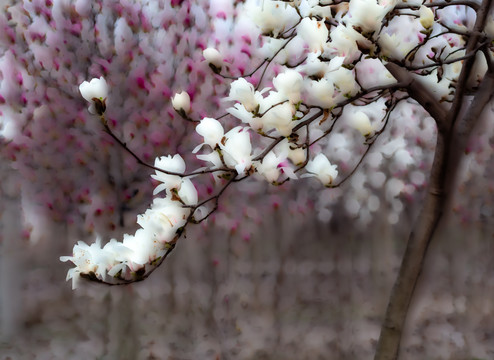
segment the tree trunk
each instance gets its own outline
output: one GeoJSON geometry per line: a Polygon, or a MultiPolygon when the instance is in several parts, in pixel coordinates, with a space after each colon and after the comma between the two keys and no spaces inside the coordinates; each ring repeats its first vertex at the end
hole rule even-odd
{"type": "Polygon", "coordinates": [[[432,168],[429,186],[423,208],[412,229],[402,261],[397,279],[392,290],[382,327],[374,360],[393,360],[397,359],[403,327],[407,316],[409,306],[418,278],[420,274],[428,246],[443,212],[445,200],[444,181],[448,159],[449,137],[438,132],[435,156],[432,168]]]}
{"type": "MultiPolygon", "coordinates": [[[[402,332],[411,299],[423,265],[428,246],[446,207],[450,200],[455,188],[456,172],[467,142],[484,109],[493,97],[492,88],[494,84],[494,67],[491,56],[486,59],[489,65],[483,80],[471,102],[466,96],[468,79],[475,61],[475,55],[464,60],[457,83],[453,102],[449,110],[445,110],[426,88],[403,67],[390,62],[385,65],[388,71],[400,82],[406,84],[407,93],[422,106],[435,120],[438,131],[435,154],[430,176],[428,189],[423,208],[413,226],[396,281],[392,290],[382,327],[374,360],[396,360],[398,356],[402,332]]],[[[493,0],[483,0],[478,10],[473,31],[468,37],[465,53],[476,52],[482,31],[485,27],[487,16],[493,0]]]]}

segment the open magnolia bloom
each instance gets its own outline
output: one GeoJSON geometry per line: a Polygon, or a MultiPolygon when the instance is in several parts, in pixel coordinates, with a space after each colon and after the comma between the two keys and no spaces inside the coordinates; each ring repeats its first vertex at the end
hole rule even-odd
{"type": "Polygon", "coordinates": [[[322,184],[326,186],[330,186],[334,180],[338,175],[337,166],[331,164],[327,157],[323,154],[319,153],[315,158],[309,161],[305,169],[306,169],[307,173],[302,175],[302,177],[316,177],[320,180],[322,184]]]}
{"type": "MultiPolygon", "coordinates": [[[[174,191],[168,190],[164,198],[158,197],[154,198],[150,207],[142,214],[137,216],[137,224],[141,227],[133,234],[124,234],[123,240],[120,242],[113,239],[102,247],[99,237],[91,246],[80,240],[74,247],[72,256],[63,256],[59,259],[64,262],[69,261],[76,266],[67,272],[67,280],[72,279],[72,285],[73,289],[77,288],[80,278],[83,277],[108,284],[127,283],[139,280],[142,275],[154,267],[163,259],[178,237],[187,223],[193,207],[198,204],[198,196],[196,188],[190,179],[172,175],[167,175],[161,172],[151,176],[159,181],[169,190],[173,186],[174,191]]],[[[156,164],[161,165],[168,170],[180,172],[185,170],[182,158],[178,155],[156,158],[156,164]]]]}
{"type": "Polygon", "coordinates": [[[84,99],[90,103],[90,108],[89,106],[88,111],[92,114],[102,115],[106,109],[106,101],[108,94],[108,87],[106,81],[103,77],[98,78],[93,78],[90,82],[84,81],[79,87],[80,92],[84,99]]]}

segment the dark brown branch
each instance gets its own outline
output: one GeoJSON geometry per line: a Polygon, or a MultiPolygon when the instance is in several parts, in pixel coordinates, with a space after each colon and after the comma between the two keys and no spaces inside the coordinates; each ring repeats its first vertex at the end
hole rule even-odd
{"type": "MultiPolygon", "coordinates": [[[[255,157],[252,161],[258,161],[262,159],[277,145],[286,138],[284,136],[280,136],[274,140],[263,152],[255,157]]],[[[294,127],[295,128],[291,131],[294,133],[295,132],[304,126],[313,121],[322,115],[323,111],[319,109],[319,111],[308,119],[294,127]]]]}
{"type": "MultiPolygon", "coordinates": [[[[432,7],[443,8],[449,6],[453,6],[462,5],[470,7],[476,10],[479,8],[479,4],[477,2],[469,0],[453,0],[451,1],[435,1],[428,3],[424,3],[423,5],[427,7],[432,7]]],[[[394,9],[409,9],[418,10],[422,4],[421,5],[413,5],[405,3],[401,3],[396,5],[394,9]]]]}
{"type": "Polygon", "coordinates": [[[478,123],[482,113],[487,105],[494,98],[494,71],[488,71],[485,76],[476,92],[476,94],[467,109],[463,114],[456,122],[453,134],[452,147],[450,150],[450,156],[448,172],[448,178],[452,180],[447,185],[446,191],[447,195],[447,202],[449,203],[453,196],[453,190],[457,184],[456,173],[461,161],[462,156],[465,152],[466,146],[475,127],[478,123]]]}
{"type": "MultiPolygon", "coordinates": [[[[463,103],[466,90],[466,85],[473,66],[475,61],[475,57],[470,57],[464,61],[460,75],[457,82],[455,95],[447,117],[447,122],[449,127],[452,128],[463,103]]],[[[492,3],[492,0],[483,0],[477,12],[477,16],[472,35],[468,39],[465,51],[466,54],[470,54],[477,48],[480,38],[481,38],[480,33],[484,29],[488,13],[492,3]]]]}
{"type": "Polygon", "coordinates": [[[390,62],[385,65],[385,66],[390,73],[401,83],[406,84],[407,93],[416,101],[435,119],[438,129],[442,130],[446,130],[447,126],[446,119],[447,113],[440,103],[434,100],[434,97],[428,89],[412,76],[412,74],[402,67],[394,63],[390,62]]]}
{"type": "Polygon", "coordinates": [[[420,66],[405,66],[406,69],[410,71],[415,71],[429,68],[433,67],[437,67],[450,64],[464,60],[475,56],[478,49],[479,49],[486,44],[481,44],[475,51],[460,57],[448,60],[440,61],[442,60],[433,63],[427,64],[420,66]]]}
{"type": "Polygon", "coordinates": [[[385,122],[380,130],[375,133],[372,137],[369,137],[371,141],[366,141],[367,147],[365,151],[362,155],[358,162],[355,166],[350,173],[348,173],[338,184],[327,186],[333,188],[339,187],[343,184],[350,178],[352,177],[354,173],[358,170],[369,152],[370,152],[371,148],[377,140],[380,134],[382,134],[386,128],[390,118],[391,114],[398,104],[402,99],[397,99],[391,107],[386,113],[384,119],[380,120],[385,122]]]}
{"type": "Polygon", "coordinates": [[[200,223],[205,220],[213,213],[217,210],[219,203],[219,199],[220,197],[227,188],[234,182],[235,182],[236,176],[232,176],[219,192],[215,195],[193,206],[184,206],[186,207],[190,207],[192,210],[190,215],[188,219],[187,218],[187,223],[190,222],[197,224],[200,223]],[[196,210],[210,201],[214,201],[215,205],[214,205],[213,209],[210,210],[206,216],[199,220],[195,220],[193,217],[196,210]]]}
{"type": "Polygon", "coordinates": [[[289,44],[291,40],[293,40],[295,36],[292,35],[292,36],[287,39],[287,40],[275,53],[268,61],[265,67],[264,68],[262,73],[260,77],[258,85],[255,88],[255,90],[258,90],[261,84],[268,67],[271,63],[282,50],[289,44]]]}
{"type": "Polygon", "coordinates": [[[494,61],[493,56],[491,52],[487,46],[485,46],[481,49],[485,57],[488,67],[488,71],[492,73],[494,73],[494,61]]]}
{"type": "Polygon", "coordinates": [[[162,169],[149,164],[145,162],[127,146],[125,142],[121,141],[113,132],[109,127],[102,116],[102,121],[104,128],[105,132],[111,136],[122,148],[126,151],[141,165],[162,173],[183,177],[187,177],[204,174],[218,172],[228,172],[232,173],[236,171],[227,167],[215,169],[206,169],[192,172],[188,173],[178,173],[162,169]]]}
{"type": "Polygon", "coordinates": [[[377,91],[392,90],[405,89],[408,84],[407,82],[403,82],[399,80],[397,81],[399,82],[395,83],[386,85],[382,85],[369,88],[370,89],[365,89],[361,90],[358,94],[347,99],[335,106],[335,108],[339,107],[343,107],[348,104],[352,103],[358,100],[367,95],[377,91]]]}

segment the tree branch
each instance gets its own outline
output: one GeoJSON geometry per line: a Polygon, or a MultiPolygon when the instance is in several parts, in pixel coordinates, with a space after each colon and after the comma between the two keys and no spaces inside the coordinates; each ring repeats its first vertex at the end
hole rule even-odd
{"type": "MultiPolygon", "coordinates": [[[[464,95],[466,91],[466,84],[475,61],[475,56],[472,56],[464,61],[456,86],[456,90],[454,99],[446,120],[451,129],[454,125],[457,115],[460,111],[463,101],[464,95]]],[[[492,4],[492,0],[483,0],[477,12],[477,16],[472,35],[468,39],[467,45],[465,51],[466,55],[474,52],[481,37],[481,33],[485,27],[487,15],[492,4]]]]}
{"type": "Polygon", "coordinates": [[[489,102],[493,99],[494,95],[492,89],[494,89],[494,71],[488,70],[477,91],[475,96],[466,110],[457,121],[452,137],[448,174],[447,176],[450,180],[447,185],[446,191],[447,197],[446,201],[448,205],[451,202],[457,182],[457,178],[456,173],[461,161],[462,156],[465,152],[465,148],[476,125],[477,125],[482,113],[489,102]]]}
{"type": "Polygon", "coordinates": [[[392,290],[382,327],[374,360],[396,360],[398,356],[402,332],[407,315],[410,302],[418,279],[422,269],[428,246],[443,212],[445,200],[444,186],[446,169],[448,157],[449,137],[443,132],[438,132],[435,155],[431,171],[428,190],[422,210],[413,226],[402,261],[398,275],[392,290]]]}
{"type": "Polygon", "coordinates": [[[226,167],[222,168],[198,170],[187,173],[179,173],[162,169],[149,164],[144,161],[127,146],[126,143],[121,140],[115,135],[106,122],[102,116],[102,123],[104,127],[104,131],[108,134],[126,151],[141,165],[162,173],[183,177],[187,177],[204,174],[218,172],[226,172],[235,173],[235,170],[226,167]]]}
{"type": "Polygon", "coordinates": [[[412,74],[404,68],[392,62],[388,62],[385,66],[390,73],[401,83],[406,84],[406,89],[410,96],[424,108],[436,122],[437,126],[440,131],[445,131],[447,128],[446,118],[447,114],[446,110],[442,107],[440,103],[434,100],[434,97],[428,89],[412,76],[412,74]]]}
{"type": "MultiPolygon", "coordinates": [[[[479,4],[475,1],[467,0],[454,0],[450,1],[435,1],[428,3],[421,4],[427,7],[434,7],[441,8],[449,6],[453,6],[462,5],[470,7],[476,10],[479,8],[479,4]]],[[[405,3],[401,3],[396,5],[394,9],[411,9],[418,10],[420,7],[420,5],[413,5],[405,3]]]]}

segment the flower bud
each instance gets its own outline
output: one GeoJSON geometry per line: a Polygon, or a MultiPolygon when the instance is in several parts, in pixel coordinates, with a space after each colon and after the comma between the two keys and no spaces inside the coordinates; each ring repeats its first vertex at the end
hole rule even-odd
{"type": "Polygon", "coordinates": [[[187,114],[190,110],[190,97],[188,93],[184,91],[180,93],[175,94],[173,98],[171,100],[173,108],[178,112],[182,111],[187,114]]]}
{"type": "Polygon", "coordinates": [[[205,59],[209,64],[213,71],[218,72],[220,71],[223,64],[223,58],[219,51],[213,48],[205,48],[207,49],[203,50],[203,55],[205,59]]]}
{"type": "Polygon", "coordinates": [[[374,130],[368,116],[364,113],[360,111],[354,114],[351,119],[351,125],[356,129],[365,137],[370,136],[373,131],[374,130]]]}
{"type": "Polygon", "coordinates": [[[434,20],[434,14],[432,10],[428,7],[422,5],[419,10],[420,20],[421,25],[426,29],[432,27],[434,20]]]}

